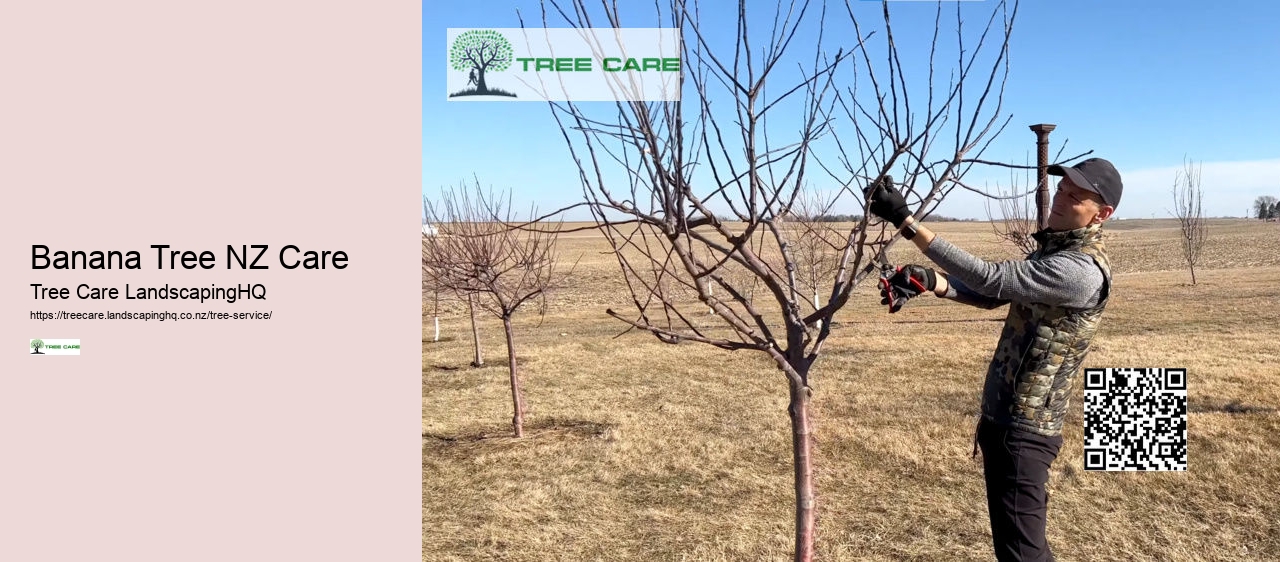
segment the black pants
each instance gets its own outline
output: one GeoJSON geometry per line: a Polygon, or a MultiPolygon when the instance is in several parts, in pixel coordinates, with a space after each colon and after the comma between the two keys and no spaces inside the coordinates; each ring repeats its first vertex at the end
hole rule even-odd
{"type": "Polygon", "coordinates": [[[1062,443],[1062,436],[1047,437],[1023,430],[1003,427],[984,420],[978,426],[977,441],[982,450],[989,515],[997,561],[1050,562],[1054,560],[1045,535],[1048,497],[1046,487],[1050,465],[1057,455],[1062,443]]]}

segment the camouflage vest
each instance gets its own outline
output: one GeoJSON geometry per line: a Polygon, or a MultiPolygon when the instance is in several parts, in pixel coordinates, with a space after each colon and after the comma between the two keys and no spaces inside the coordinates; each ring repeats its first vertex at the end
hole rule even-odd
{"type": "Polygon", "coordinates": [[[1102,239],[1101,224],[1066,232],[1040,231],[1034,235],[1041,247],[1025,259],[1035,260],[1063,251],[1081,252],[1091,257],[1103,273],[1104,281],[1100,301],[1090,309],[1079,309],[1033,303],[1012,302],[997,348],[990,364],[984,388],[982,410],[985,418],[1000,425],[1021,429],[1048,436],[1060,435],[1073,384],[1087,354],[1109,296],[1111,277],[1109,263],[1102,239]]]}

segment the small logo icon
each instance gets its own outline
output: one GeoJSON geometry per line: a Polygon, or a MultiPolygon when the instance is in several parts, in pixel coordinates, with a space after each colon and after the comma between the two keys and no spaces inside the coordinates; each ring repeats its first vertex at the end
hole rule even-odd
{"type": "Polygon", "coordinates": [[[493,30],[471,30],[458,35],[450,46],[449,53],[449,64],[453,71],[468,72],[467,88],[450,94],[450,97],[469,96],[495,96],[518,97],[514,94],[489,85],[487,73],[505,71],[511,66],[514,56],[512,45],[501,33],[493,30]]]}
{"type": "Polygon", "coordinates": [[[81,347],[79,339],[31,339],[28,346],[31,350],[31,355],[80,355],[80,351],[81,347]]]}

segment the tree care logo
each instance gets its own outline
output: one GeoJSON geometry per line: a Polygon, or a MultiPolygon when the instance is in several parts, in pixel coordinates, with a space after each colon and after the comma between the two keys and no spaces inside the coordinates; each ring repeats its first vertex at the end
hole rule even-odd
{"type": "Polygon", "coordinates": [[[449,63],[452,70],[468,73],[467,88],[450,94],[451,98],[462,96],[503,96],[515,98],[516,94],[489,85],[487,72],[499,72],[507,70],[513,61],[514,53],[511,43],[499,32],[492,30],[471,30],[463,33],[453,40],[449,50],[449,63]]]}
{"type": "Polygon", "coordinates": [[[679,28],[451,28],[446,31],[446,54],[445,91],[450,102],[483,102],[604,101],[616,102],[679,101],[684,63],[682,58],[683,46],[679,28]]]}
{"type": "Polygon", "coordinates": [[[81,347],[79,339],[30,339],[29,342],[30,355],[80,355],[80,349],[81,347]]]}

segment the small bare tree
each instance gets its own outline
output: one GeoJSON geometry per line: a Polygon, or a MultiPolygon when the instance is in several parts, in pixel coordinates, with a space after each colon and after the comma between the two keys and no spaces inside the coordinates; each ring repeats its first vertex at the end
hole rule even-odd
{"type": "MultiPolygon", "coordinates": [[[[440,336],[439,314],[440,308],[440,294],[438,290],[432,292],[433,302],[433,310],[432,314],[433,318],[433,342],[440,342],[440,336]]],[[[476,348],[478,356],[478,345],[476,348]]]]}
{"type": "Polygon", "coordinates": [[[460,299],[466,300],[471,327],[473,347],[473,358],[470,364],[474,367],[482,367],[484,363],[473,295],[471,292],[438,285],[438,280],[428,268],[428,243],[437,243],[433,239],[441,234],[428,220],[430,216],[428,199],[424,194],[423,199],[423,215],[424,219],[423,234],[423,244],[422,279],[424,292],[429,290],[432,294],[434,331],[433,342],[439,342],[439,307],[440,295],[442,291],[451,292],[460,299]]]}
{"type": "MultiPolygon", "coordinates": [[[[824,220],[835,203],[834,198],[827,198],[816,190],[802,189],[797,195],[789,213],[778,221],[787,239],[793,240],[794,252],[793,256],[800,284],[804,287],[803,297],[806,301],[811,294],[813,299],[806,303],[805,313],[817,312],[822,306],[822,292],[829,288],[829,280],[833,278],[839,266],[840,252],[846,243],[845,236],[830,223],[824,220]]],[[[821,330],[821,319],[814,326],[821,330]]]]}
{"type": "Polygon", "coordinates": [[[993,200],[998,203],[1000,210],[999,215],[993,215],[991,208],[991,200],[986,201],[986,211],[997,239],[1015,246],[1024,256],[1037,250],[1037,243],[1032,235],[1038,230],[1037,210],[1033,197],[1035,189],[1018,194],[1020,187],[1014,182],[1011,193],[1007,194],[997,186],[1000,196],[993,200]]]}
{"type": "MultiPolygon", "coordinates": [[[[440,292],[437,288],[432,287],[428,288],[424,288],[424,292],[431,292],[431,312],[433,323],[433,331],[432,342],[439,342],[440,336],[439,314],[440,310],[440,292]]],[[[425,264],[424,266],[424,275],[425,273],[425,264]]]]}
{"type": "MultiPolygon", "coordinates": [[[[702,21],[696,4],[675,0],[655,6],[663,26],[681,29],[681,102],[624,101],[607,111],[571,103],[549,103],[579,171],[589,209],[611,245],[635,307],[631,314],[607,309],[608,314],[667,343],[694,341],[729,350],[749,350],[769,356],[784,376],[789,396],[796,505],[794,560],[812,560],[817,498],[814,486],[810,372],[831,332],[831,317],[847,303],[855,287],[879,270],[879,261],[897,234],[878,221],[868,222],[862,187],[899,175],[906,179],[899,185],[920,218],[957,187],[981,192],[961,180],[982,154],[1008,122],[1000,120],[1011,30],[1018,3],[994,2],[984,30],[975,36],[963,32],[962,3],[955,3],[954,44],[938,55],[944,10],[939,2],[929,58],[919,61],[920,74],[909,77],[894,39],[887,2],[875,7],[876,32],[864,25],[870,4],[847,1],[850,47],[829,54],[821,46],[828,14],[806,1],[779,2],[772,15],[738,2],[732,45],[721,45],[704,30],[726,28],[723,10],[702,21]],[[837,193],[850,196],[865,218],[839,237],[837,265],[823,287],[828,302],[810,311],[795,235],[784,225],[794,212],[801,185],[813,173],[826,174],[837,193]],[[751,298],[731,271],[745,271],[762,287],[762,298],[751,298]],[[954,62],[945,84],[935,83],[935,64],[941,55],[954,62]],[[797,41],[812,44],[814,50],[789,61],[785,57],[797,41]],[[705,307],[711,307],[722,331],[703,323],[705,307]],[[846,137],[836,137],[833,125],[838,120],[846,137]],[[676,286],[694,294],[698,300],[686,300],[676,286]]],[[[590,28],[592,10],[604,10],[601,26],[623,27],[616,3],[588,6],[587,0],[566,0],[568,10],[549,0],[570,27],[590,28]]]]}
{"type": "MultiPolygon", "coordinates": [[[[440,305],[440,288],[434,284],[432,279],[427,270],[427,262],[424,258],[422,277],[423,293],[430,293],[432,305],[433,333],[432,342],[438,342],[440,335],[439,319],[440,305]]],[[[426,222],[427,200],[424,194],[423,199],[423,221],[422,235],[424,239],[424,257],[425,259],[425,238],[437,235],[433,226],[426,222]]]]}
{"type": "MultiPolygon", "coordinates": [[[[1047,222],[1047,216],[1041,216],[1041,211],[1033,197],[1040,187],[1028,187],[1034,184],[1030,172],[1036,168],[1028,165],[1022,167],[1022,179],[1018,178],[1018,169],[1010,169],[1010,191],[1007,195],[997,184],[998,195],[985,200],[987,214],[997,238],[1014,246],[1024,255],[1030,254],[1039,247],[1032,235],[1040,229],[1040,225],[1047,222]],[[991,201],[996,201],[1000,209],[999,215],[992,214],[991,201]]],[[[1060,159],[1069,141],[1064,141],[1054,160],[1060,159]]],[[[1063,165],[1093,151],[1090,151],[1066,161],[1059,161],[1057,165],[1063,165]]]]}
{"type": "MultiPolygon", "coordinates": [[[[513,409],[512,423],[515,436],[522,438],[525,407],[516,356],[512,317],[522,305],[545,296],[557,277],[555,249],[559,230],[558,226],[540,229],[515,229],[509,194],[504,202],[501,196],[485,195],[477,181],[473,189],[445,190],[438,205],[428,204],[428,217],[441,233],[437,236],[424,239],[423,261],[425,274],[438,286],[447,288],[467,298],[475,328],[475,307],[479,307],[502,320],[506,338],[513,409]]],[[[477,336],[477,362],[479,345],[477,336]]]]}
{"type": "Polygon", "coordinates": [[[1208,236],[1207,223],[1202,213],[1201,167],[1189,161],[1184,161],[1184,170],[1177,172],[1172,190],[1175,208],[1173,213],[1179,220],[1181,226],[1183,255],[1191,273],[1192,285],[1196,284],[1195,266],[1199,261],[1208,236]]]}

